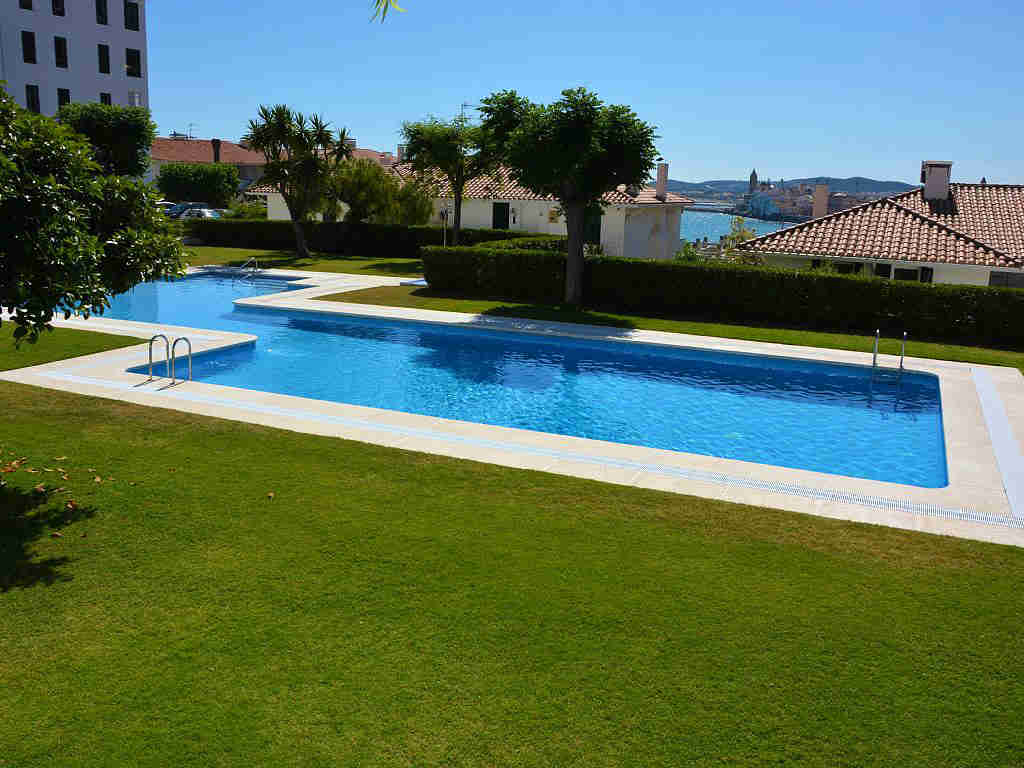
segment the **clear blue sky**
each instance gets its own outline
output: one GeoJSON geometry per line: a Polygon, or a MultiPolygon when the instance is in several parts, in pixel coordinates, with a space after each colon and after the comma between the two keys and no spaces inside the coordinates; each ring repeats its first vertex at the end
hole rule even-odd
{"type": "Polygon", "coordinates": [[[922,159],[953,160],[955,180],[1024,183],[1024,57],[1020,56],[1024,6],[1020,0],[884,0],[768,0],[732,2],[630,2],[626,0],[539,0],[455,2],[400,0],[408,10],[371,25],[369,0],[246,0],[159,0],[148,3],[150,101],[161,135],[194,125],[195,136],[238,139],[260,103],[282,102],[347,127],[363,147],[394,151],[402,121],[457,114],[461,102],[473,102],[493,91],[510,87],[541,103],[555,99],[563,88],[583,85],[596,91],[608,103],[625,103],[660,130],[659,150],[670,163],[670,177],[689,181],[746,177],[754,165],[762,177],[865,176],[914,182],[922,159]]]}

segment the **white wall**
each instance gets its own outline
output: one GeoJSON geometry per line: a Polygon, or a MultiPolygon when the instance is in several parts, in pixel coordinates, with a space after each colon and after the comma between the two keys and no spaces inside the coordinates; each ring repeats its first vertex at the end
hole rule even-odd
{"type": "MultiPolygon", "coordinates": [[[[989,276],[993,270],[987,267],[934,263],[912,262],[908,261],[880,262],[852,259],[836,259],[835,262],[857,262],[865,264],[864,270],[871,270],[866,274],[873,274],[875,263],[891,264],[893,269],[918,269],[922,267],[929,267],[933,269],[933,282],[938,283],[985,286],[989,285],[989,276]]],[[[766,264],[794,268],[808,268],[812,260],[812,257],[784,256],[765,256],[766,264]]]]}
{"type": "Polygon", "coordinates": [[[68,88],[73,102],[100,102],[100,92],[110,93],[114,105],[130,105],[129,92],[139,92],[142,106],[149,106],[147,41],[145,1],[139,0],[140,31],[125,30],[123,0],[108,0],[108,25],[97,25],[94,0],[65,0],[65,16],[53,16],[51,0],[33,0],[33,11],[21,9],[17,0],[3,0],[0,10],[0,80],[6,80],[8,93],[22,106],[26,106],[25,85],[39,85],[41,113],[47,115],[54,115],[58,109],[57,88],[68,88]],[[36,40],[36,64],[23,63],[21,36],[23,30],[34,31],[36,40]],[[128,77],[125,72],[126,48],[141,50],[142,78],[128,77]],[[68,41],[68,69],[57,68],[55,63],[54,36],[66,37],[68,41]],[[99,73],[98,46],[102,42],[110,47],[110,74],[99,73]]]}
{"type": "MultiPolygon", "coordinates": [[[[671,259],[680,248],[680,222],[682,206],[650,205],[648,206],[634,206],[625,209],[623,256],[633,258],[671,259]]],[[[609,255],[621,255],[611,253],[606,250],[609,255]]]]}

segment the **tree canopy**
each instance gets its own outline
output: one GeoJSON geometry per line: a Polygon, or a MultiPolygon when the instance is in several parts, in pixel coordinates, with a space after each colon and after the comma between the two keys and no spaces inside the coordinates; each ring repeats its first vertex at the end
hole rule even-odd
{"type": "Polygon", "coordinates": [[[156,194],[144,183],[122,176],[103,175],[101,166],[93,159],[93,146],[68,126],[21,108],[0,88],[0,308],[12,313],[16,338],[34,341],[57,313],[102,313],[109,304],[109,296],[124,292],[139,282],[180,275],[186,255],[172,223],[156,208],[156,194]]]}
{"type": "Polygon", "coordinates": [[[88,138],[94,149],[94,156],[105,174],[138,177],[146,173],[150,162],[149,153],[156,134],[156,125],[152,122],[149,110],[143,107],[131,107],[93,103],[72,103],[61,106],[56,117],[62,123],[88,138]]]}
{"type": "Polygon", "coordinates": [[[309,253],[305,237],[304,225],[312,215],[322,207],[327,184],[335,164],[351,155],[345,129],[335,138],[328,123],[315,113],[308,118],[284,105],[271,106],[261,105],[257,119],[250,120],[248,131],[242,141],[255,151],[263,152],[265,158],[264,181],[274,186],[284,199],[289,211],[295,233],[297,253],[303,257],[308,257],[309,253]]]}
{"type": "Polygon", "coordinates": [[[498,158],[494,152],[494,147],[483,128],[470,123],[467,118],[461,116],[449,121],[444,121],[431,117],[424,121],[404,123],[402,131],[406,147],[406,159],[415,172],[428,179],[433,173],[441,173],[447,178],[454,198],[453,225],[453,244],[457,245],[461,226],[461,208],[466,182],[483,175],[498,173],[498,158]]]}
{"type": "Polygon", "coordinates": [[[603,195],[622,185],[629,187],[646,184],[657,158],[655,128],[637,117],[630,107],[623,105],[605,105],[594,93],[582,88],[564,90],[560,99],[549,105],[533,104],[513,91],[497,92],[483,100],[480,111],[483,116],[482,129],[488,143],[516,181],[537,194],[554,195],[560,202],[567,222],[568,248],[565,301],[573,305],[582,301],[584,221],[587,210],[601,205],[603,195]]]}
{"type": "Polygon", "coordinates": [[[344,221],[351,223],[370,221],[381,224],[398,224],[406,226],[424,224],[428,221],[432,210],[432,197],[428,187],[414,179],[403,184],[393,175],[379,164],[369,159],[360,158],[347,160],[336,165],[327,184],[325,195],[324,221],[333,221],[337,219],[343,203],[347,208],[344,221]]]}
{"type": "Polygon", "coordinates": [[[221,163],[172,163],[161,166],[155,183],[165,199],[173,201],[200,201],[217,208],[227,207],[238,194],[239,176],[237,166],[221,163]]]}

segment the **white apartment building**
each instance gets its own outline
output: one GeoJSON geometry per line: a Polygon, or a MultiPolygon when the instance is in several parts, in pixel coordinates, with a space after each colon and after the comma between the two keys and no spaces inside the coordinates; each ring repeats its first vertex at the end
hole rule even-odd
{"type": "Polygon", "coordinates": [[[128,106],[148,106],[148,70],[144,0],[0,0],[0,80],[5,81],[8,93],[23,107],[52,116],[62,104],[69,102],[97,102],[128,106]]]}

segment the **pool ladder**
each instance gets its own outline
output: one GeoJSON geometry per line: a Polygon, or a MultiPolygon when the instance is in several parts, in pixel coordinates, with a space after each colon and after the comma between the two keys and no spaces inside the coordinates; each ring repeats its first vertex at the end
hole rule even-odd
{"type": "Polygon", "coordinates": [[[253,257],[248,260],[240,267],[240,271],[243,273],[243,277],[247,276],[251,279],[254,279],[260,270],[257,258],[253,257]],[[247,268],[248,272],[246,273],[247,268]]]}
{"type": "Polygon", "coordinates": [[[176,337],[172,344],[164,334],[157,334],[150,339],[148,352],[149,358],[149,377],[144,384],[154,380],[153,371],[154,362],[153,357],[153,346],[159,339],[163,340],[165,347],[165,357],[166,375],[171,378],[170,386],[174,386],[178,383],[175,372],[176,350],[179,342],[184,342],[187,346],[188,374],[187,380],[192,380],[192,346],[190,340],[186,337],[176,337]]]}
{"type": "MultiPolygon", "coordinates": [[[[880,329],[876,329],[876,334],[874,344],[872,364],[872,373],[879,372],[883,370],[878,367],[878,351],[880,339],[880,329]]],[[[900,376],[904,370],[905,352],[907,337],[907,332],[903,332],[899,365],[896,376],[900,376]]]]}

